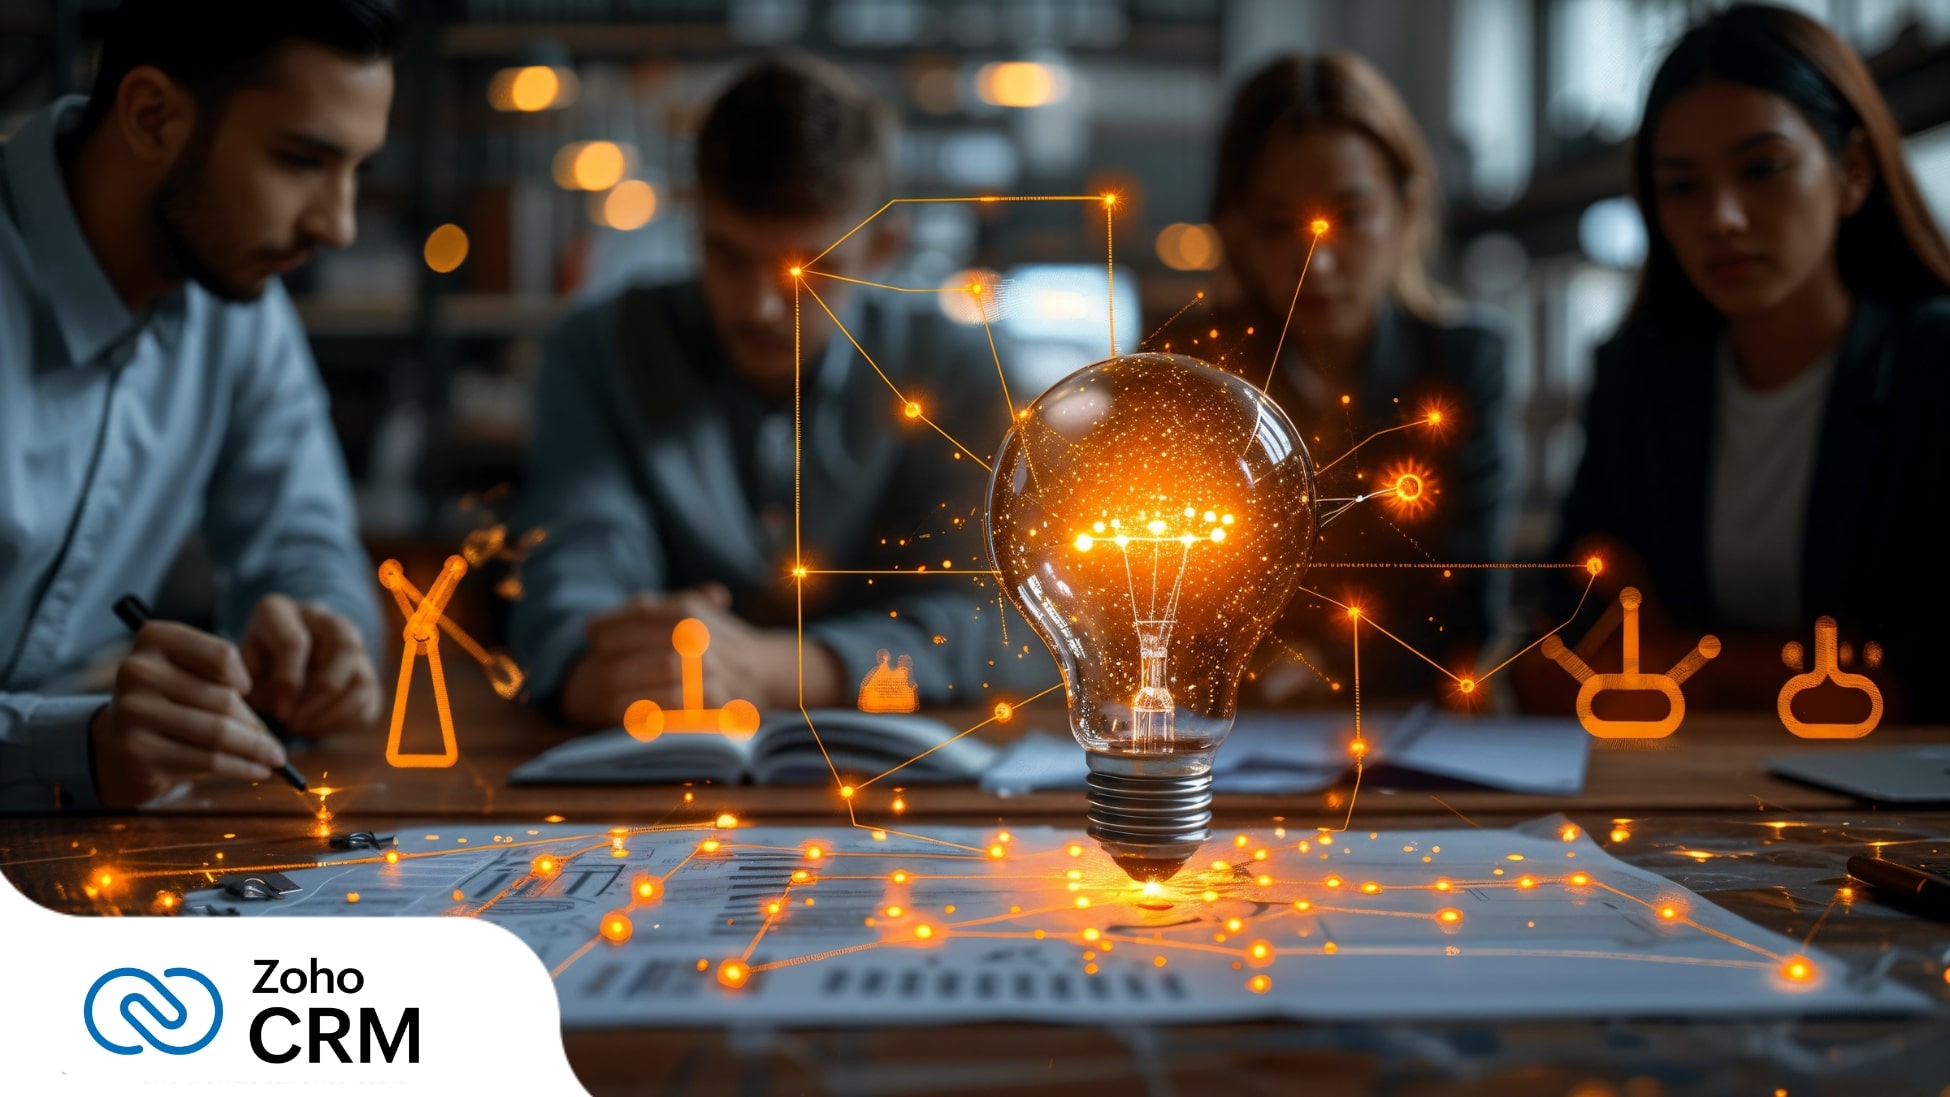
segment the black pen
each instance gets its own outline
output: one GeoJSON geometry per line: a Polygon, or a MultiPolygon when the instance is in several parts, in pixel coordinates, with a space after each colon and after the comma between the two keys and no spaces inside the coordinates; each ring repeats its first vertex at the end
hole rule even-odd
{"type": "Polygon", "coordinates": [[[1849,875],[1871,886],[1878,892],[1900,900],[1920,913],[1936,918],[1950,920],[1950,878],[1919,868],[1885,859],[1851,856],[1846,863],[1849,875]]]}
{"type": "MultiPolygon", "coordinates": [[[[116,601],[113,607],[114,613],[132,633],[138,632],[143,625],[154,619],[154,614],[145,602],[138,596],[131,593],[123,596],[116,601]]],[[[308,780],[287,761],[276,768],[275,772],[300,792],[308,791],[308,780]]],[[[288,734],[280,721],[268,714],[259,714],[268,730],[282,742],[288,739],[288,734]]]]}

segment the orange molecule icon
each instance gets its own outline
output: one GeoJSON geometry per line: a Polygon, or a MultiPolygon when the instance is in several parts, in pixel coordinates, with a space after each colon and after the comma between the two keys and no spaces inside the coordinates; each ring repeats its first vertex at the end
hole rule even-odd
{"type": "Polygon", "coordinates": [[[1603,738],[1656,739],[1670,735],[1684,719],[1685,704],[1680,685],[1721,652],[1720,640],[1711,634],[1702,638],[1696,647],[1666,674],[1644,673],[1640,671],[1639,614],[1643,596],[1636,588],[1626,587],[1619,595],[1623,616],[1623,645],[1621,673],[1597,674],[1553,633],[1541,643],[1541,651],[1582,683],[1575,705],[1579,722],[1591,735],[1603,738]],[[1599,718],[1593,711],[1593,698],[1605,690],[1654,691],[1662,694],[1669,703],[1669,712],[1660,720],[1615,720],[1599,718]]]}
{"type": "Polygon", "coordinates": [[[467,570],[466,560],[455,554],[448,557],[438,577],[415,606],[407,592],[411,588],[398,561],[389,559],[381,565],[377,574],[382,584],[393,593],[407,619],[403,632],[404,644],[385,754],[388,763],[397,768],[447,768],[458,761],[458,750],[439,648],[443,612],[458,583],[467,570]],[[412,669],[420,656],[427,658],[442,739],[442,752],[409,754],[402,751],[403,725],[412,682],[412,669]]]}
{"type": "Polygon", "coordinates": [[[721,708],[706,709],[703,702],[703,656],[710,646],[709,627],[697,618],[684,618],[672,630],[672,645],[681,659],[683,708],[675,711],[666,711],[655,702],[646,699],[633,702],[625,712],[623,724],[629,734],[641,741],[652,741],[665,732],[721,733],[736,741],[748,740],[760,726],[758,709],[749,701],[734,698],[721,708]]]}
{"type": "MultiPolygon", "coordinates": [[[[1850,660],[1847,645],[1841,645],[1838,653],[1838,625],[1834,618],[1823,616],[1815,623],[1814,668],[1790,679],[1778,694],[1778,713],[1785,727],[1797,737],[1812,739],[1848,739],[1866,736],[1877,726],[1884,711],[1884,703],[1879,688],[1866,676],[1841,669],[1850,660]],[[1821,685],[1826,680],[1838,686],[1867,693],[1871,707],[1865,719],[1848,723],[1803,721],[1793,713],[1792,703],[1797,695],[1821,685]]],[[[1802,652],[1799,644],[1791,642],[1783,647],[1783,659],[1791,669],[1802,670],[1802,652]]],[[[1865,659],[1872,668],[1880,663],[1880,647],[1872,642],[1865,647],[1865,659]]]]}

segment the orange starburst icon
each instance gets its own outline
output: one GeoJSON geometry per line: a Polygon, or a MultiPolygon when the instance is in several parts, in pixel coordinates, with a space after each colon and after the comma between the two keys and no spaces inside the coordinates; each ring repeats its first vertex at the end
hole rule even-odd
{"type": "Polygon", "coordinates": [[[1435,492],[1432,477],[1427,469],[1412,462],[1402,462],[1386,470],[1378,481],[1376,494],[1387,498],[1397,512],[1406,515],[1418,514],[1432,504],[1435,492]]]}

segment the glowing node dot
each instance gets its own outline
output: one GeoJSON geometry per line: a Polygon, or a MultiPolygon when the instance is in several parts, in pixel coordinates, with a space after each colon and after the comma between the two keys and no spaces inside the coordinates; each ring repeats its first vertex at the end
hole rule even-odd
{"type": "Polygon", "coordinates": [[[1376,882],[1371,881],[1362,884],[1360,889],[1363,894],[1372,895],[1380,893],[1382,887],[1376,882]]]}
{"type": "Polygon", "coordinates": [[[706,839],[700,843],[699,847],[702,852],[711,853],[718,851],[721,847],[721,842],[716,839],[706,839]]]}
{"type": "Polygon", "coordinates": [[[1243,921],[1238,918],[1230,918],[1225,924],[1226,930],[1230,933],[1237,933],[1241,931],[1243,927],[1243,921]]]}
{"type": "Polygon", "coordinates": [[[1086,941],[1095,942],[1101,938],[1101,931],[1095,928],[1087,928],[1082,931],[1081,937],[1086,941]]]}
{"type": "Polygon", "coordinates": [[[1210,540],[1216,543],[1225,541],[1227,535],[1225,530],[1221,527],[1214,527],[1209,534],[1210,540]]]}
{"type": "Polygon", "coordinates": [[[657,878],[647,875],[638,875],[632,882],[632,893],[638,901],[650,901],[657,897],[659,889],[657,878]]]}
{"type": "Polygon", "coordinates": [[[1422,496],[1424,488],[1424,482],[1421,477],[1412,473],[1405,473],[1398,478],[1395,487],[1395,491],[1399,499],[1406,502],[1412,502],[1418,500],[1422,496]]]}
{"type": "Polygon", "coordinates": [[[346,899],[347,903],[357,904],[360,900],[360,893],[356,891],[347,892],[346,899]]]}
{"type": "Polygon", "coordinates": [[[1246,986],[1252,992],[1258,994],[1264,994],[1270,991],[1272,984],[1270,977],[1262,973],[1255,975],[1248,980],[1246,986]]]}
{"type": "Polygon", "coordinates": [[[1452,884],[1446,880],[1438,880],[1435,885],[1436,890],[1446,892],[1452,890],[1452,884]]]}
{"type": "Polygon", "coordinates": [[[531,870],[534,875],[544,877],[553,876],[559,870],[559,862],[551,855],[545,854],[535,858],[531,863],[531,870]]]}
{"type": "MultiPolygon", "coordinates": [[[[750,974],[749,968],[739,960],[727,960],[719,965],[717,972],[718,982],[725,987],[733,989],[741,988],[748,981],[750,974]]],[[[700,971],[705,961],[700,961],[700,971]]]]}
{"type": "Polygon", "coordinates": [[[1006,722],[1011,718],[1013,711],[1012,706],[1006,703],[998,703],[993,710],[994,714],[994,718],[998,721],[1006,722]]]}
{"type": "Polygon", "coordinates": [[[1781,970],[1783,977],[1791,981],[1804,982],[1812,978],[1814,973],[1813,966],[1803,958],[1794,957],[1784,964],[1781,970]]]}
{"type": "Polygon", "coordinates": [[[848,785],[843,785],[840,790],[841,799],[851,799],[855,794],[855,787],[848,785]]]}
{"type": "Polygon", "coordinates": [[[1332,888],[1338,888],[1342,886],[1343,881],[1337,876],[1328,876],[1324,882],[1327,887],[1332,888]]]}
{"type": "Polygon", "coordinates": [[[1357,606],[1349,606],[1346,612],[1346,616],[1352,620],[1361,616],[1361,609],[1357,606]]]}
{"type": "Polygon", "coordinates": [[[1086,909],[1090,906],[1090,902],[1088,898],[1083,896],[1078,896],[1075,901],[1076,908],[1081,909],[1086,909]]]}
{"type": "Polygon", "coordinates": [[[1660,907],[1659,913],[1660,917],[1665,920],[1675,920],[1679,915],[1678,909],[1670,905],[1660,907]]]}
{"type": "Polygon", "coordinates": [[[999,844],[993,844],[988,849],[988,854],[991,859],[999,859],[1003,857],[1005,853],[1005,849],[1003,845],[999,844]]]}
{"type": "Polygon", "coordinates": [[[1348,393],[1341,396],[1341,402],[1344,406],[1351,403],[1351,397],[1348,393]]]}
{"type": "Polygon", "coordinates": [[[926,940],[931,939],[934,935],[935,931],[933,927],[926,924],[915,926],[914,933],[915,937],[919,939],[926,940]]]}
{"type": "Polygon", "coordinates": [[[789,275],[797,279],[802,273],[802,268],[798,266],[789,267],[789,275]]]}
{"type": "Polygon", "coordinates": [[[1329,231],[1330,225],[1326,219],[1322,218],[1316,218],[1310,222],[1310,227],[1314,235],[1318,236],[1323,235],[1329,231]]]}
{"type": "Polygon", "coordinates": [[[1255,941],[1249,947],[1249,953],[1255,960],[1263,960],[1272,955],[1272,947],[1267,941],[1255,941]]]}
{"type": "Polygon", "coordinates": [[[1079,551],[1087,552],[1092,548],[1094,541],[1092,537],[1088,534],[1078,535],[1074,542],[1075,548],[1079,551]]]}
{"type": "Polygon", "coordinates": [[[891,879],[894,884],[906,884],[910,878],[909,874],[903,870],[897,870],[892,874],[891,879]]]}
{"type": "Polygon", "coordinates": [[[910,401],[905,404],[904,412],[905,416],[910,419],[916,419],[920,417],[922,412],[921,406],[916,402],[910,401]]]}
{"type": "Polygon", "coordinates": [[[1311,903],[1303,899],[1301,900],[1295,900],[1292,905],[1296,911],[1304,912],[1311,909],[1311,903]]]}
{"type": "Polygon", "coordinates": [[[901,907],[896,905],[887,907],[884,912],[886,917],[891,918],[898,918],[903,916],[905,910],[901,907]]]}
{"type": "Polygon", "coordinates": [[[400,855],[397,850],[388,850],[384,855],[384,859],[388,865],[395,865],[399,863],[400,855]]]}
{"type": "Polygon", "coordinates": [[[1074,858],[1081,857],[1084,851],[1082,846],[1078,844],[1072,843],[1065,848],[1068,855],[1074,858]]]}
{"type": "Polygon", "coordinates": [[[633,922],[624,912],[618,911],[606,915],[601,924],[601,935],[606,939],[616,943],[622,943],[631,937],[633,930],[633,922]]]}
{"type": "Polygon", "coordinates": [[[1581,872],[1572,874],[1570,878],[1570,884],[1581,887],[1590,885],[1591,879],[1588,874],[1581,872]]]}
{"type": "Polygon", "coordinates": [[[717,817],[716,824],[720,829],[729,829],[738,827],[738,820],[736,816],[732,814],[726,813],[717,817]]]}
{"type": "Polygon", "coordinates": [[[1458,924],[1464,919],[1461,911],[1454,908],[1445,908],[1437,912],[1437,921],[1446,924],[1458,924]]]}
{"type": "Polygon", "coordinates": [[[1595,576],[1601,573],[1603,569],[1603,562],[1601,558],[1596,556],[1592,556],[1587,560],[1585,565],[1586,569],[1591,575],[1595,576]]]}
{"type": "Polygon", "coordinates": [[[805,855],[808,860],[817,860],[823,857],[823,851],[820,847],[812,846],[807,849],[805,855]]]}
{"type": "Polygon", "coordinates": [[[1523,889],[1531,889],[1537,886],[1534,878],[1529,876],[1523,876],[1518,881],[1518,886],[1523,889]]]}
{"type": "Polygon", "coordinates": [[[1476,687],[1476,683],[1473,679],[1463,678],[1458,684],[1459,691],[1465,694],[1473,693],[1476,687]]]}
{"type": "Polygon", "coordinates": [[[1443,414],[1439,410],[1429,412],[1426,417],[1427,423],[1432,426],[1441,424],[1443,420],[1443,414]]]}
{"type": "Polygon", "coordinates": [[[1368,745],[1364,739],[1355,739],[1350,743],[1349,748],[1351,754],[1357,758],[1364,757],[1368,750],[1368,745]]]}

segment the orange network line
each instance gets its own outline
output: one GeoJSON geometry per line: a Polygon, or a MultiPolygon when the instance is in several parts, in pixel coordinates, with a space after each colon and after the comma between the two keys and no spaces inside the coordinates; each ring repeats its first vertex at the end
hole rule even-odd
{"type": "Polygon", "coordinates": [[[1206,298],[1203,290],[1196,292],[1195,296],[1170,317],[1162,323],[1151,334],[1139,342],[1140,351],[1144,345],[1154,341],[1186,312],[1206,298]]]}
{"type": "Polygon", "coordinates": [[[990,464],[923,413],[920,404],[907,398],[822,299],[819,294],[801,279],[800,283],[848,340],[901,402],[908,417],[920,419],[939,433],[958,449],[973,459],[987,471],[992,471],[990,464]]]}
{"type": "Polygon", "coordinates": [[[995,714],[900,764],[860,783],[855,789],[862,789],[898,771],[992,723],[1007,720],[1015,709],[1032,702],[1063,687],[1064,683],[1059,682],[1013,705],[999,705],[995,714]]]}
{"type": "Polygon", "coordinates": [[[1266,380],[1261,389],[1262,393],[1268,391],[1276,372],[1284,342],[1290,326],[1304,280],[1319,240],[1329,227],[1325,220],[1317,219],[1310,223],[1313,234],[1302,270],[1296,282],[1296,287],[1270,362],[1266,380]]]}
{"type": "Polygon", "coordinates": [[[887,210],[897,205],[910,204],[978,203],[985,204],[1008,202],[1104,202],[1108,196],[1101,195],[1007,196],[911,197],[890,199],[882,206],[813,258],[801,264],[802,268],[809,268],[841,245],[887,210]]]}
{"type": "Polygon", "coordinates": [[[1372,441],[1382,436],[1399,431],[1419,427],[1439,427],[1443,421],[1440,411],[1432,411],[1414,421],[1375,431],[1327,464],[1315,470],[1317,475],[1323,475],[1333,467],[1353,454],[1372,441]]]}

